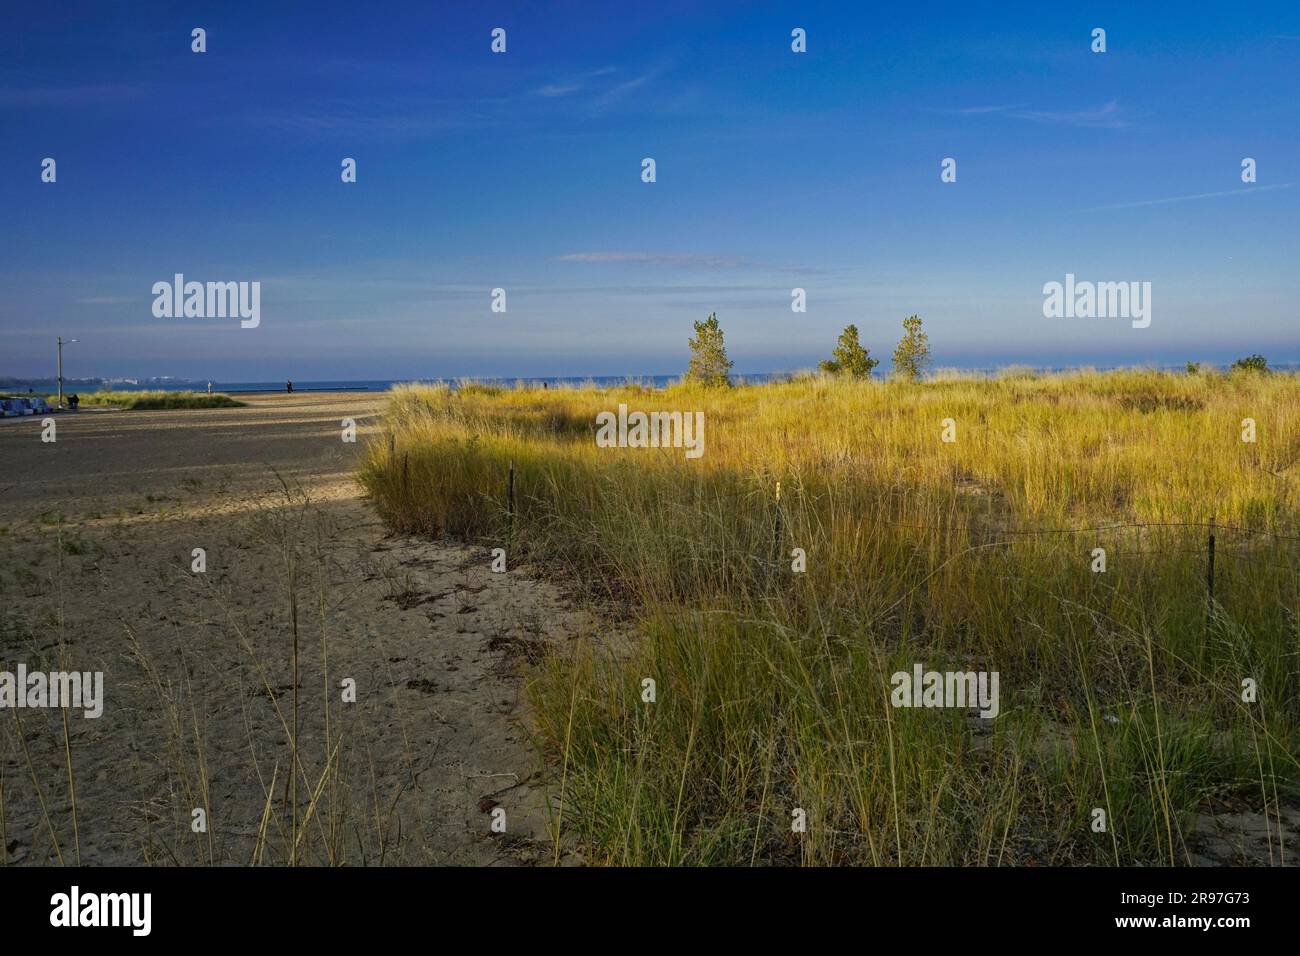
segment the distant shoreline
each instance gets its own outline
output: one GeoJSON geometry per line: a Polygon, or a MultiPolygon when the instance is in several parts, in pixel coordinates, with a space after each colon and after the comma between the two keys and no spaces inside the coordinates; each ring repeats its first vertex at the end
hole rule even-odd
{"type": "MultiPolygon", "coordinates": [[[[393,379],[313,380],[294,381],[294,392],[384,392],[399,384],[445,384],[454,387],[460,383],[512,386],[518,383],[536,387],[543,385],[620,385],[630,382],[657,387],[664,387],[681,379],[679,374],[635,375],[541,376],[467,376],[393,379]]],[[[937,367],[926,377],[930,379],[965,375],[986,376],[1015,372],[1046,375],[1088,371],[1097,372],[1130,371],[1184,372],[1184,365],[1081,365],[1048,367],[1012,363],[1000,366],[970,367],[937,367]]],[[[144,379],[126,380],[64,378],[64,390],[161,391],[207,391],[208,380],[169,379],[162,381],[144,379]]],[[[268,394],[286,392],[285,381],[220,381],[213,379],[210,390],[230,394],[268,394]]],[[[0,377],[0,391],[10,390],[57,391],[58,383],[52,379],[25,379],[0,377]]],[[[813,370],[801,369],[790,371],[734,374],[733,381],[759,384],[785,380],[813,370]]],[[[1300,372],[1300,363],[1280,363],[1269,367],[1278,372],[1300,372]]],[[[1203,362],[1200,367],[1212,371],[1227,371],[1230,365],[1203,362]]]]}

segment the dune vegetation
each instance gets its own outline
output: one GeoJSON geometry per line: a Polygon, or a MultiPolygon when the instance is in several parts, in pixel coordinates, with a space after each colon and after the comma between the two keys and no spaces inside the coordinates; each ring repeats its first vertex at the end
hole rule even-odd
{"type": "Polygon", "coordinates": [[[152,390],[148,391],[97,391],[79,395],[80,404],[88,406],[110,406],[132,410],[191,409],[240,407],[244,404],[223,393],[211,393],[195,391],[177,391],[152,390]]]}
{"type": "MultiPolygon", "coordinates": [[[[630,638],[617,654],[582,642],[548,657],[528,675],[538,739],[553,766],[560,810],[555,824],[594,861],[622,864],[1185,864],[1195,854],[1197,814],[1217,805],[1276,816],[1300,780],[1300,378],[1288,374],[1132,371],[881,381],[812,376],[767,385],[586,388],[405,387],[393,391],[382,434],[370,442],[359,477],[392,529],[451,536],[506,548],[510,563],[565,577],[630,638]],[[692,460],[679,448],[598,448],[596,416],[623,405],[638,411],[704,411],[704,454],[692,460]],[[988,720],[965,708],[929,709],[891,706],[891,674],[938,670],[1000,673],[1000,713],[988,720]]],[[[1275,863],[1283,851],[1271,841],[1257,851],[1275,863]]]]}

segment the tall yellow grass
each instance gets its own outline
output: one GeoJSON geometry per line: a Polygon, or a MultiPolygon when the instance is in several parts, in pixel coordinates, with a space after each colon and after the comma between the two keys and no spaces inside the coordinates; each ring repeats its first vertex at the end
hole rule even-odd
{"type": "Polygon", "coordinates": [[[1188,823],[1214,799],[1245,799],[1270,815],[1296,784],[1299,706],[1294,661],[1300,630],[1300,381],[1295,376],[1084,372],[906,383],[813,378],[729,389],[410,387],[393,392],[383,436],[371,444],[359,476],[394,529],[490,541],[538,567],[577,579],[610,615],[631,618],[640,636],[630,654],[615,660],[588,649],[553,658],[532,677],[539,735],[561,771],[564,826],[597,858],[626,863],[868,862],[872,863],[1187,862],[1195,850],[1188,823]],[[891,708],[889,674],[918,662],[929,668],[1000,671],[1003,714],[987,723],[961,712],[891,708]],[[704,411],[705,455],[689,461],[681,449],[597,448],[595,416],[624,404],[637,411],[704,411]],[[1207,595],[1207,542],[1216,537],[1215,598],[1207,595]],[[1258,682],[1259,701],[1242,701],[1242,679],[1258,682]],[[791,832],[793,811],[807,812],[808,832],[791,832]],[[792,571],[794,548],[807,552],[807,572],[792,571]],[[1109,817],[1104,833],[1089,826],[1097,807],[1109,817]],[[1255,421],[1257,441],[1241,441],[1245,418],[1255,421]],[[642,702],[646,677],[657,685],[655,703],[642,702]],[[945,418],[955,423],[956,441],[940,440],[945,418]],[[1106,572],[1092,571],[1097,548],[1106,550],[1106,572]]]}

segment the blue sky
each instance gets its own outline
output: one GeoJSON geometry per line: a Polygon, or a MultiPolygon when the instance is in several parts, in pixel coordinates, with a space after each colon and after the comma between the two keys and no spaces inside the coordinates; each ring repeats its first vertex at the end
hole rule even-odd
{"type": "Polygon", "coordinates": [[[811,367],[852,321],[873,353],[887,360],[907,314],[923,315],[938,365],[1178,363],[1261,352],[1275,362],[1300,362],[1300,7],[1292,3],[1178,5],[1179,14],[1132,5],[919,5],[702,3],[342,3],[213,5],[7,3],[0,17],[0,375],[51,374],[55,334],[79,338],[65,354],[66,375],[171,375],[228,380],[675,373],[684,368],[691,322],[717,311],[738,373],[811,367]],[[247,330],[231,319],[155,319],[151,286],[180,272],[189,280],[262,282],[261,326],[247,330]],[[1082,280],[1152,282],[1152,325],[1140,330],[1121,319],[1044,319],[1042,286],[1070,273],[1082,280]],[[341,158],[357,159],[358,183],[340,182],[341,158]],[[791,313],[791,288],[807,289],[808,313],[791,313]],[[507,289],[508,312],[490,312],[491,288],[507,289]],[[208,52],[191,53],[191,28],[206,28],[208,52]],[[507,53],[490,52],[492,28],[507,29],[507,53]],[[1092,28],[1107,29],[1107,53],[1090,52],[1092,28]],[[790,51],[792,28],[807,30],[808,53],[790,51]],[[1258,161],[1258,183],[1241,182],[1242,158],[1258,161]],[[41,183],[42,158],[57,159],[57,183],[41,183]],[[957,159],[957,182],[940,182],[942,158],[957,159]],[[656,159],[657,183],[641,182],[642,157],[656,159]]]}

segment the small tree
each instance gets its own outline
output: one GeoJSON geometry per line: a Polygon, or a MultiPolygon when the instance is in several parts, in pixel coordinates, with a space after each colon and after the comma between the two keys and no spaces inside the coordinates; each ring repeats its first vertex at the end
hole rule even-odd
{"type": "Polygon", "coordinates": [[[918,380],[931,361],[931,356],[927,334],[922,331],[922,320],[917,314],[904,319],[903,326],[905,334],[895,350],[893,358],[895,373],[912,381],[918,380]]]}
{"type": "Polygon", "coordinates": [[[1201,369],[1201,363],[1189,361],[1186,364],[1186,374],[1191,375],[1198,374],[1201,369]]]}
{"type": "Polygon", "coordinates": [[[1253,355],[1236,360],[1230,368],[1234,371],[1268,372],[1268,368],[1266,358],[1259,354],[1253,354],[1253,355]]]}
{"type": "Polygon", "coordinates": [[[689,340],[691,355],[685,377],[687,381],[710,387],[724,387],[730,385],[729,372],[733,364],[727,357],[722,332],[715,313],[711,313],[705,321],[694,323],[695,336],[689,340]]]}
{"type": "Polygon", "coordinates": [[[820,369],[831,374],[840,374],[855,378],[869,378],[872,371],[880,362],[869,356],[869,350],[862,347],[859,340],[859,334],[856,325],[850,324],[841,333],[831,359],[820,362],[820,369]]]}

